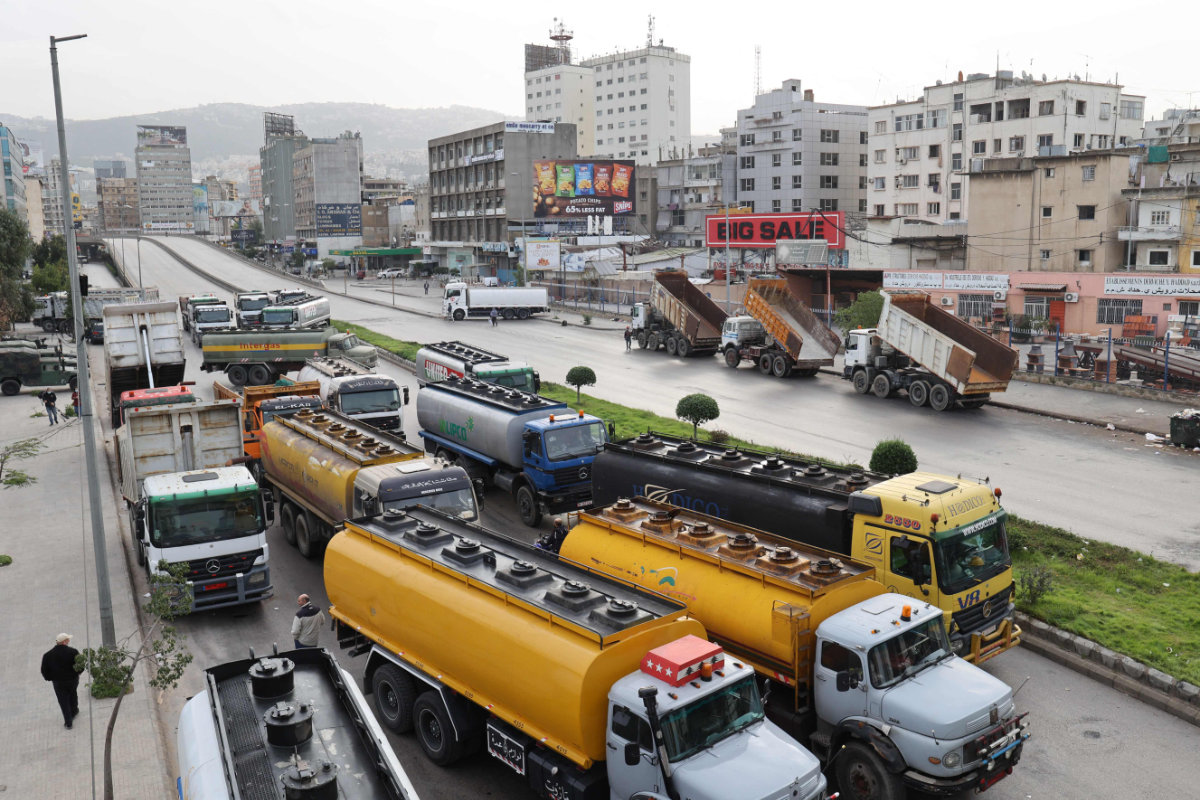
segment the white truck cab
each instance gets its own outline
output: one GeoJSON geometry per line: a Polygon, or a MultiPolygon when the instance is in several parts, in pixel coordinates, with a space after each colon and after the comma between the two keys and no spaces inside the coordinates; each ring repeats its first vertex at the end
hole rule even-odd
{"type": "Polygon", "coordinates": [[[738,348],[745,346],[762,344],[766,338],[766,332],[761,322],[749,316],[733,316],[726,319],[722,327],[721,338],[721,348],[722,352],[731,347],[738,348]]]}

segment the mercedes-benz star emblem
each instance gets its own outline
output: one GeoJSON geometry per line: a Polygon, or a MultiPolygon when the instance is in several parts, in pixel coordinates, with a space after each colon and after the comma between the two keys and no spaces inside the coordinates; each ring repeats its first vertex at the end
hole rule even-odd
{"type": "Polygon", "coordinates": [[[206,570],[211,574],[214,575],[220,571],[221,565],[219,560],[215,558],[206,561],[205,566],[206,570]]]}

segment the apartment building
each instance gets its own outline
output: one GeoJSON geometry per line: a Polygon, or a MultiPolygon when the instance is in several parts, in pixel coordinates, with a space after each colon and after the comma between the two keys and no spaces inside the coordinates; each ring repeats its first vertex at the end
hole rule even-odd
{"type": "Polygon", "coordinates": [[[737,111],[737,136],[736,199],[738,204],[759,213],[799,212],[816,210],[866,213],[868,115],[866,106],[817,103],[812,90],[803,90],[799,79],[783,81],[781,88],[758,95],[752,107],[737,111]]]}
{"type": "Polygon", "coordinates": [[[317,242],[318,257],[328,257],[330,249],[351,249],[362,245],[362,192],[363,158],[362,140],[359,133],[347,131],[335,138],[312,138],[293,155],[293,193],[297,238],[317,242]]]}
{"type": "Polygon", "coordinates": [[[654,229],[656,237],[666,246],[705,247],[705,217],[719,212],[726,202],[733,203],[732,198],[727,198],[726,187],[731,186],[737,155],[732,147],[713,146],[701,149],[699,154],[683,158],[660,161],[654,171],[657,179],[657,211],[654,229]]]}
{"type": "Polygon", "coordinates": [[[592,69],[594,101],[594,155],[634,159],[638,165],[653,164],[665,158],[679,157],[685,153],[690,140],[690,57],[673,48],[659,45],[582,60],[580,65],[592,69]]]}
{"type": "Polygon", "coordinates": [[[526,91],[526,121],[563,122],[574,124],[578,132],[578,156],[589,157],[595,152],[594,118],[595,113],[593,69],[582,65],[559,64],[545,67],[525,73],[526,91]]]}
{"type": "Polygon", "coordinates": [[[46,236],[45,217],[43,203],[43,193],[46,178],[42,175],[27,175],[25,180],[29,233],[34,242],[39,242],[46,236]]]}
{"type": "Polygon", "coordinates": [[[15,133],[11,128],[0,124],[0,164],[2,164],[3,182],[3,191],[0,195],[0,200],[7,209],[14,212],[24,221],[28,222],[27,195],[25,186],[23,152],[15,133]]]}
{"type": "Polygon", "coordinates": [[[1139,143],[1151,146],[1160,145],[1200,143],[1200,109],[1183,109],[1176,108],[1167,110],[1161,120],[1150,120],[1145,123],[1139,143]]]}
{"type": "Polygon", "coordinates": [[[138,184],[137,179],[122,177],[99,178],[97,187],[98,195],[99,223],[102,229],[109,231],[135,233],[140,227],[138,184]]]}
{"type": "Polygon", "coordinates": [[[127,178],[127,163],[123,160],[98,160],[93,161],[94,177],[98,184],[100,180],[107,178],[127,178]]]}
{"type": "Polygon", "coordinates": [[[192,170],[186,130],[184,126],[162,126],[140,125],[137,129],[137,145],[135,154],[140,222],[142,231],[156,233],[192,233],[195,227],[192,170]]]}
{"type": "Polygon", "coordinates": [[[248,167],[248,190],[250,199],[261,200],[263,196],[262,191],[262,170],[261,165],[252,165],[248,167]]]}
{"type": "MultiPolygon", "coordinates": [[[[53,158],[43,180],[42,206],[45,235],[50,236],[65,236],[63,201],[60,185],[61,181],[61,163],[58,158],[53,158]]],[[[74,174],[70,174],[71,185],[68,191],[74,191],[74,174]]]]}
{"type": "Polygon", "coordinates": [[[1121,86],[1080,80],[1036,80],[1024,73],[1016,78],[1010,70],[994,74],[976,73],[952,82],[927,86],[919,99],[869,108],[870,148],[867,201],[869,213],[875,216],[905,216],[940,222],[968,219],[968,183],[973,179],[972,160],[1062,155],[1077,151],[1105,150],[1133,143],[1142,133],[1145,97],[1124,93],[1121,86]]]}
{"type": "Polygon", "coordinates": [[[293,116],[264,111],[264,146],[260,148],[261,185],[264,237],[268,243],[279,245],[296,237],[294,189],[294,157],[296,152],[308,144],[308,138],[300,131],[295,128],[293,116]]]}
{"type": "Polygon", "coordinates": [[[1200,275],[1200,142],[1149,147],[1141,165],[1142,176],[1136,187],[1127,188],[1121,193],[1130,204],[1129,223],[1118,231],[1118,237],[1123,244],[1127,268],[1132,270],[1200,275]]]}

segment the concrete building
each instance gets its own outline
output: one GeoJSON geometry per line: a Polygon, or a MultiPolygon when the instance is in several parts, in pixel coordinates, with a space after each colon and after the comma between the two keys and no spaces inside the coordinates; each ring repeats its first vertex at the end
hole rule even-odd
{"type": "MultiPolygon", "coordinates": [[[[60,187],[60,162],[58,158],[53,158],[46,174],[43,185],[42,200],[43,218],[46,236],[65,236],[63,202],[60,187]]],[[[73,183],[74,176],[72,173],[71,178],[73,183]]]]}
{"type": "Polygon", "coordinates": [[[123,179],[128,177],[127,172],[127,163],[123,160],[96,160],[93,162],[94,176],[98,187],[99,181],[108,178],[118,178],[123,179]]]}
{"type": "Polygon", "coordinates": [[[664,158],[682,157],[690,143],[690,57],[660,44],[583,60],[579,65],[592,69],[594,100],[594,155],[634,159],[639,165],[655,163],[664,158]]]}
{"type": "Polygon", "coordinates": [[[528,123],[500,122],[429,140],[429,199],[431,234],[425,252],[440,265],[467,275],[479,263],[494,269],[511,267],[516,255],[511,246],[516,232],[545,233],[582,225],[585,221],[545,217],[535,221],[533,161],[540,159],[575,159],[577,127],[569,123],[528,123]]]}
{"type": "Polygon", "coordinates": [[[362,198],[363,202],[369,202],[395,200],[410,195],[407,183],[404,179],[396,178],[381,178],[364,176],[363,183],[362,198]]]}
{"type": "Polygon", "coordinates": [[[660,161],[655,170],[657,185],[657,211],[653,234],[666,247],[705,247],[705,218],[711,214],[720,213],[726,202],[735,202],[725,188],[733,184],[723,179],[736,170],[736,152],[731,148],[712,146],[686,158],[660,161]]]}
{"type": "Polygon", "coordinates": [[[42,241],[46,234],[45,219],[43,205],[43,189],[45,177],[40,176],[28,176],[25,181],[29,233],[34,242],[42,241]]]}
{"type": "Polygon", "coordinates": [[[192,170],[185,126],[152,126],[146,125],[137,127],[137,144],[135,155],[139,200],[138,204],[142,231],[152,233],[191,233],[195,229],[192,170]]]}
{"type": "Polygon", "coordinates": [[[198,194],[207,200],[203,208],[199,202],[195,207],[197,232],[215,235],[219,239],[230,239],[231,227],[235,210],[228,205],[239,199],[236,181],[221,178],[210,174],[197,184],[198,194]]]}
{"type": "Polygon", "coordinates": [[[970,166],[974,159],[1063,155],[1073,151],[1104,150],[1133,143],[1141,135],[1145,97],[1123,93],[1121,86],[1072,79],[1047,81],[1000,70],[995,76],[980,72],[950,83],[927,86],[919,99],[869,108],[870,144],[867,202],[870,215],[914,217],[937,222],[968,219],[968,185],[974,174],[970,166]]]}
{"type": "Polygon", "coordinates": [[[98,203],[100,228],[108,231],[137,232],[140,226],[139,200],[137,180],[132,178],[101,178],[98,182],[98,203]]]}
{"type": "Polygon", "coordinates": [[[262,170],[262,181],[264,224],[264,235],[267,241],[278,244],[296,237],[294,189],[294,159],[296,152],[308,145],[308,138],[302,134],[271,138],[260,150],[260,162],[262,170]]]}
{"type": "Polygon", "coordinates": [[[327,257],[332,249],[352,249],[362,245],[363,230],[362,217],[362,190],[363,158],[362,141],[359,133],[347,131],[335,138],[311,138],[293,154],[293,204],[295,211],[296,235],[298,239],[316,243],[319,258],[327,257]]]}
{"type": "Polygon", "coordinates": [[[14,131],[10,128],[0,124],[0,160],[4,180],[3,193],[0,198],[6,208],[28,223],[28,200],[25,185],[23,152],[14,131]]]}
{"type": "Polygon", "coordinates": [[[413,238],[416,242],[425,243],[430,242],[432,227],[432,222],[430,202],[431,197],[429,184],[425,183],[414,186],[412,193],[414,204],[413,238]]]}
{"type": "Polygon", "coordinates": [[[261,201],[263,196],[262,187],[262,170],[261,165],[251,165],[248,169],[249,198],[261,201]]]}
{"type": "Polygon", "coordinates": [[[1128,224],[1118,231],[1118,237],[1123,244],[1127,268],[1132,270],[1200,275],[1200,142],[1150,147],[1141,166],[1142,175],[1135,188],[1126,188],[1121,194],[1131,204],[1128,224]]]}
{"type": "Polygon", "coordinates": [[[800,79],[785,80],[781,88],[757,96],[753,107],[737,111],[737,175],[736,198],[738,204],[759,213],[777,213],[819,210],[866,213],[867,149],[867,110],[865,106],[822,103],[815,102],[812,90],[802,90],[800,79]]]}
{"type": "Polygon", "coordinates": [[[1200,143],[1200,109],[1176,109],[1168,109],[1161,120],[1150,120],[1145,123],[1139,143],[1152,146],[1159,145],[1200,143]]]}
{"type": "Polygon", "coordinates": [[[558,64],[525,73],[526,91],[526,120],[532,122],[538,121],[575,124],[578,134],[578,155],[585,158],[594,155],[596,138],[595,107],[594,97],[599,96],[594,90],[593,68],[582,65],[558,64]]]}

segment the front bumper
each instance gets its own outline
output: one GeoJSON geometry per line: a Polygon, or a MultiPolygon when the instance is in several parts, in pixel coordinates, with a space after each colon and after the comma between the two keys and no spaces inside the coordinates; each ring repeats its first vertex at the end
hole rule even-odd
{"type": "Polygon", "coordinates": [[[543,493],[541,499],[547,510],[551,513],[556,513],[568,511],[575,511],[590,507],[593,500],[593,495],[591,482],[569,487],[552,492],[543,493]]]}
{"type": "Polygon", "coordinates": [[[270,579],[269,569],[265,564],[251,569],[248,573],[244,573],[188,583],[193,595],[193,611],[206,610],[257,602],[272,597],[273,589],[270,579]]]}
{"type": "Polygon", "coordinates": [[[972,788],[977,792],[982,792],[1012,773],[1020,758],[1024,744],[1030,737],[1027,723],[1022,721],[1026,714],[1022,714],[981,735],[978,740],[991,739],[987,745],[981,745],[979,752],[984,754],[979,765],[954,778],[937,778],[911,770],[906,771],[902,776],[906,786],[932,795],[951,796],[972,788]]]}

